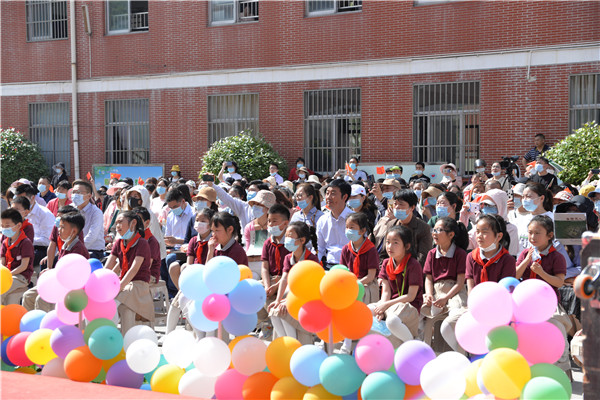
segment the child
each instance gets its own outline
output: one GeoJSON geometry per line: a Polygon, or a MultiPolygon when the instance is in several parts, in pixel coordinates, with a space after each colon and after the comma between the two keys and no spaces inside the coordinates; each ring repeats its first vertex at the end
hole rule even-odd
{"type": "Polygon", "coordinates": [[[211,224],[212,236],[208,241],[208,250],[206,258],[206,262],[216,256],[227,256],[233,259],[239,265],[248,265],[248,258],[243,248],[239,243],[240,238],[240,227],[238,218],[226,212],[217,212],[211,219],[211,224]]]}
{"type": "MultiPolygon", "coordinates": [[[[59,234],[59,227],[62,216],[68,213],[76,213],[79,211],[75,207],[68,205],[60,208],[57,212],[57,216],[55,220],[55,225],[52,230],[50,237],[50,243],[48,247],[47,256],[40,261],[40,265],[46,265],[50,269],[54,267],[56,259],[57,252],[63,247],[64,242],[61,238],[59,234]]],[[[83,242],[84,238],[82,230],[78,236],[79,240],[83,242]]],[[[89,254],[88,252],[87,258],[89,258],[89,254]]]]}
{"type": "Polygon", "coordinates": [[[69,213],[65,213],[61,216],[58,229],[59,240],[63,243],[58,248],[59,251],[58,256],[59,259],[68,254],[79,254],[89,260],[89,253],[80,235],[81,235],[85,225],[85,219],[81,213],[77,212],[71,212],[69,213]]]}
{"type": "Polygon", "coordinates": [[[0,261],[1,265],[7,267],[11,272],[13,279],[12,285],[8,291],[2,295],[1,301],[1,305],[18,304],[23,290],[29,284],[33,271],[34,249],[33,244],[22,229],[23,223],[23,218],[17,210],[10,208],[4,211],[0,214],[2,229],[2,233],[4,236],[0,250],[0,261]]]}
{"type": "Polygon", "coordinates": [[[248,266],[253,271],[253,278],[259,280],[262,276],[262,249],[268,237],[268,212],[271,207],[276,204],[276,198],[275,194],[267,190],[259,190],[255,196],[248,200],[248,204],[251,208],[254,219],[246,224],[243,234],[244,236],[245,249],[249,262],[248,266]]]}
{"type": "Polygon", "coordinates": [[[105,267],[114,271],[120,270],[121,290],[116,299],[119,303],[118,310],[121,321],[121,328],[123,335],[135,325],[136,314],[145,319],[154,322],[154,310],[153,301],[149,290],[151,255],[148,242],[144,237],[144,226],[140,217],[134,211],[122,211],[117,217],[116,224],[117,239],[113,246],[105,267]]]}
{"type": "Polygon", "coordinates": [[[23,230],[28,239],[33,243],[35,234],[33,225],[27,220],[27,218],[30,212],[30,206],[31,204],[28,198],[24,196],[16,196],[11,202],[11,207],[19,212],[23,218],[23,222],[21,230],[23,230]]]}
{"type": "Polygon", "coordinates": [[[410,228],[400,225],[391,227],[386,236],[386,251],[389,257],[383,261],[379,275],[381,280],[382,292],[380,301],[369,305],[375,317],[379,320],[385,319],[387,328],[397,338],[403,342],[411,340],[417,335],[420,309],[423,302],[423,275],[421,266],[413,255],[412,234],[410,228]]]}
{"type": "Polygon", "coordinates": [[[153,235],[150,229],[151,217],[150,211],[146,208],[141,206],[139,207],[135,207],[133,210],[142,220],[144,228],[144,237],[148,242],[151,256],[150,279],[151,284],[157,283],[160,279],[161,256],[160,255],[160,245],[157,239],[153,235]]]}
{"type": "Polygon", "coordinates": [[[269,236],[263,246],[261,259],[262,263],[261,275],[263,284],[267,293],[267,298],[271,297],[274,301],[274,297],[277,293],[282,272],[284,259],[289,252],[284,246],[283,239],[285,232],[289,223],[290,215],[289,209],[282,205],[276,204],[271,207],[268,212],[268,219],[267,223],[269,236]]]}

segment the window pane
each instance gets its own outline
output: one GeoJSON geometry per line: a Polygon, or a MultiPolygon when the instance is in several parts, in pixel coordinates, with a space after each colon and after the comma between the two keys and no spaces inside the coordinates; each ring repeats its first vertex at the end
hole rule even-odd
{"type": "Polygon", "coordinates": [[[149,137],[149,101],[146,99],[137,99],[135,100],[116,100],[106,101],[105,106],[105,110],[106,134],[105,138],[106,154],[106,162],[110,164],[144,164],[150,162],[149,152],[150,148],[149,137]]]}
{"type": "Polygon", "coordinates": [[[129,1],[108,1],[108,11],[109,31],[118,31],[129,30],[129,1]]]}
{"type": "Polygon", "coordinates": [[[237,94],[233,95],[216,95],[208,97],[208,142],[209,146],[216,141],[229,136],[233,136],[244,130],[249,129],[255,132],[259,132],[259,98],[258,94],[237,94]]]}
{"type": "Polygon", "coordinates": [[[591,74],[587,75],[576,75],[570,77],[570,127],[571,131],[579,128],[587,122],[595,121],[600,122],[600,74],[591,74]]]}
{"type": "Polygon", "coordinates": [[[235,22],[234,10],[235,12],[235,4],[234,0],[211,0],[210,7],[211,5],[211,22],[224,22],[228,21],[235,22]]]}
{"type": "Polygon", "coordinates": [[[63,39],[68,37],[67,26],[67,2],[54,0],[28,0],[26,4],[27,40],[31,41],[35,41],[57,39],[63,39]]]}
{"type": "Polygon", "coordinates": [[[71,144],[70,137],[69,103],[65,102],[59,103],[35,103],[29,104],[29,131],[31,140],[39,145],[47,165],[50,167],[58,162],[64,162],[67,170],[70,170],[70,148],[71,144]]]}
{"type": "Polygon", "coordinates": [[[333,0],[308,0],[308,5],[307,3],[309,13],[318,12],[328,12],[326,11],[334,12],[335,10],[335,1],[333,0]]]}

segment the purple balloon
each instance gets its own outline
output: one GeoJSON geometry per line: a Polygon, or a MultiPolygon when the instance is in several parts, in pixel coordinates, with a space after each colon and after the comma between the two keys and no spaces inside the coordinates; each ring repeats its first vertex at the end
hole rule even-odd
{"type": "Polygon", "coordinates": [[[86,344],[84,340],[83,334],[79,328],[71,325],[64,325],[54,330],[50,338],[50,344],[53,351],[60,357],[64,359],[70,351],[78,347],[85,346],[86,344]]]}
{"type": "Polygon", "coordinates": [[[397,350],[394,359],[394,363],[397,375],[406,385],[419,385],[421,372],[424,366],[430,361],[436,358],[435,352],[431,348],[430,346],[423,342],[418,340],[411,340],[402,344],[397,350]]]}
{"type": "Polygon", "coordinates": [[[142,384],[144,379],[144,375],[136,373],[130,369],[128,365],[126,360],[122,360],[115,363],[109,370],[106,374],[106,384],[108,385],[139,389],[142,384]]]}
{"type": "Polygon", "coordinates": [[[55,329],[66,325],[58,318],[56,310],[53,310],[49,312],[42,318],[40,325],[41,330],[42,329],[49,329],[53,330],[55,329]]]}

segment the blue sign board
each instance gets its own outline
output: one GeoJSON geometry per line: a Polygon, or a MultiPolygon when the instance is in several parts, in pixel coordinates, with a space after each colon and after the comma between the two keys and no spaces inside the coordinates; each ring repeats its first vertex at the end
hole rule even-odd
{"type": "Polygon", "coordinates": [[[101,186],[109,186],[111,172],[121,175],[120,179],[124,179],[128,177],[133,179],[135,185],[140,177],[144,181],[150,177],[159,177],[164,175],[164,164],[146,164],[134,165],[136,164],[122,165],[94,164],[92,172],[97,190],[101,186]]]}

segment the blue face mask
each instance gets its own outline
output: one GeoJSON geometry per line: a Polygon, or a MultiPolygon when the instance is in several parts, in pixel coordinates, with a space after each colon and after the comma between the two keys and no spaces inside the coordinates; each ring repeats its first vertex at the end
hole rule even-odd
{"type": "Polygon", "coordinates": [[[404,209],[399,209],[401,210],[395,209],[394,210],[394,217],[397,219],[402,221],[408,218],[408,210],[404,209]]]}
{"type": "Polygon", "coordinates": [[[415,174],[419,176],[423,175],[423,171],[421,170],[416,170],[415,174]]]}
{"type": "Polygon", "coordinates": [[[57,198],[62,200],[66,198],[68,196],[64,193],[58,192],[54,193],[56,194],[57,198]]]}
{"type": "Polygon", "coordinates": [[[491,214],[496,215],[498,214],[498,208],[495,206],[488,205],[484,205],[481,209],[481,213],[485,215],[491,214]]]}
{"type": "Polygon", "coordinates": [[[37,186],[39,192],[41,193],[46,192],[47,188],[46,185],[40,184],[39,186],[38,184],[38,188],[37,186]]]}
{"type": "Polygon", "coordinates": [[[357,166],[356,163],[350,163],[349,165],[352,170],[355,170],[357,166]]]}
{"type": "Polygon", "coordinates": [[[280,228],[279,226],[270,226],[272,227],[268,227],[267,231],[268,231],[269,236],[274,237],[279,237],[283,232],[280,228]]]}
{"type": "Polygon", "coordinates": [[[304,165],[301,163],[297,163],[296,168],[299,169],[303,167],[304,165]]]}
{"type": "Polygon", "coordinates": [[[424,205],[429,206],[435,206],[437,202],[437,199],[433,197],[429,197],[424,200],[424,205]]]}
{"type": "Polygon", "coordinates": [[[395,173],[394,176],[395,179],[399,179],[401,176],[401,174],[399,174],[395,173]]]}
{"type": "Polygon", "coordinates": [[[178,208],[175,208],[171,210],[175,216],[179,216],[183,213],[183,209],[180,207],[176,207],[178,208]]]}
{"type": "Polygon", "coordinates": [[[61,217],[56,217],[55,220],[55,227],[58,228],[60,223],[61,217]]]}
{"type": "Polygon", "coordinates": [[[421,198],[422,190],[416,190],[414,191],[418,198],[421,198]]]}
{"type": "Polygon", "coordinates": [[[297,240],[289,237],[286,237],[284,241],[284,246],[289,252],[293,252],[297,250],[299,246],[300,245],[295,244],[296,241],[297,240]]]}
{"type": "Polygon", "coordinates": [[[300,209],[304,209],[308,207],[309,205],[308,201],[306,200],[300,200],[296,202],[298,203],[297,204],[300,209]]]}
{"type": "Polygon", "coordinates": [[[11,228],[2,228],[2,233],[5,237],[12,238],[16,233],[16,231],[11,228]]]}
{"type": "Polygon", "coordinates": [[[492,171],[491,174],[494,176],[500,176],[501,172],[496,171],[492,171]]]}
{"type": "Polygon", "coordinates": [[[385,192],[381,194],[383,195],[382,196],[387,199],[390,200],[393,198],[394,192],[385,192]]]}
{"type": "Polygon", "coordinates": [[[436,209],[436,215],[440,218],[448,217],[449,215],[448,207],[444,206],[437,206],[436,209]]]}
{"type": "Polygon", "coordinates": [[[78,207],[84,203],[84,199],[82,194],[78,194],[78,193],[76,194],[72,194],[72,200],[73,204],[78,207]]]}
{"type": "Polygon", "coordinates": [[[247,194],[247,201],[249,201],[253,199],[255,196],[256,198],[257,192],[255,191],[248,191],[247,194]]]}
{"type": "Polygon", "coordinates": [[[396,178],[394,176],[394,174],[386,174],[386,179],[392,179],[396,178]]]}
{"type": "Polygon", "coordinates": [[[178,176],[177,175],[177,171],[171,171],[171,175],[174,177],[178,176]]]}
{"type": "Polygon", "coordinates": [[[526,211],[530,212],[534,212],[537,208],[538,207],[535,203],[533,199],[523,199],[522,202],[523,207],[526,211]]]}
{"type": "Polygon", "coordinates": [[[129,229],[128,229],[126,233],[122,235],[121,234],[121,239],[126,240],[128,240],[132,238],[134,232],[129,229]]]}
{"type": "Polygon", "coordinates": [[[356,209],[360,207],[361,205],[362,204],[360,199],[350,199],[347,203],[348,207],[352,209],[356,209]]]}
{"type": "Polygon", "coordinates": [[[227,169],[230,174],[233,174],[235,172],[235,168],[233,167],[228,167],[227,169]]]}
{"type": "Polygon", "coordinates": [[[540,172],[544,170],[544,166],[541,164],[536,164],[534,168],[535,171],[539,173],[540,172]]]}
{"type": "Polygon", "coordinates": [[[62,170],[63,169],[57,168],[54,169],[54,170],[56,174],[60,174],[62,170]]]}
{"type": "Polygon", "coordinates": [[[257,219],[263,216],[264,215],[264,211],[262,206],[257,205],[253,205],[255,206],[252,206],[252,212],[255,219],[257,219]]]}
{"type": "Polygon", "coordinates": [[[278,173],[276,172],[271,172],[270,175],[272,177],[276,175],[278,173]]]}
{"type": "Polygon", "coordinates": [[[521,207],[522,205],[522,199],[520,198],[516,198],[516,196],[513,200],[514,204],[514,208],[517,209],[521,207]]]}
{"type": "Polygon", "coordinates": [[[306,175],[303,173],[299,173],[298,176],[300,179],[304,179],[306,175]]]}
{"type": "Polygon", "coordinates": [[[359,240],[361,236],[358,230],[350,229],[346,229],[345,232],[345,236],[346,236],[348,240],[353,241],[353,242],[359,240]]]}
{"type": "Polygon", "coordinates": [[[158,186],[156,190],[159,195],[162,195],[166,193],[166,187],[160,186],[158,186]]]}
{"type": "Polygon", "coordinates": [[[203,200],[194,202],[194,206],[197,211],[201,211],[200,210],[208,207],[208,205],[207,201],[201,201],[203,200]]]}
{"type": "Polygon", "coordinates": [[[594,203],[594,208],[597,213],[600,213],[600,200],[596,200],[594,203]]]}

